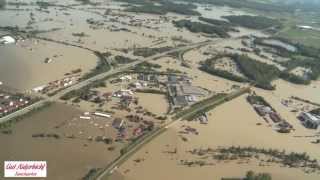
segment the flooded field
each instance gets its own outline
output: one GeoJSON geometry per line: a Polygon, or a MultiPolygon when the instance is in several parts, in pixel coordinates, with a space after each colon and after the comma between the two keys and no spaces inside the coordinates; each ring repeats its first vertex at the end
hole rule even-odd
{"type": "Polygon", "coordinates": [[[24,91],[29,90],[55,80],[62,79],[66,73],[70,73],[72,70],[81,69],[83,74],[89,71],[95,67],[98,60],[96,56],[89,51],[73,47],[68,47],[54,43],[35,40],[27,40],[14,45],[0,46],[0,80],[7,86],[24,91]],[[51,63],[45,63],[46,58],[52,59],[51,63]]]}
{"type": "Polygon", "coordinates": [[[173,127],[140,150],[123,165],[120,167],[119,172],[130,179],[184,179],[188,180],[197,179],[219,179],[222,177],[243,177],[247,170],[252,170],[256,172],[269,172],[275,180],[285,180],[283,179],[298,180],[304,179],[313,180],[317,180],[320,175],[316,173],[305,174],[301,169],[289,168],[276,165],[260,164],[253,161],[240,163],[231,161],[224,161],[211,165],[200,167],[196,166],[192,167],[183,166],[178,163],[182,160],[191,160],[193,157],[186,151],[196,148],[212,148],[228,146],[250,146],[264,148],[273,148],[281,150],[286,149],[287,151],[306,152],[311,156],[318,159],[320,156],[318,149],[319,145],[310,143],[310,139],[293,137],[296,135],[305,132],[298,130],[290,135],[280,134],[271,130],[256,113],[245,100],[244,95],[209,112],[209,125],[203,125],[198,122],[182,122],[176,123],[173,127]],[[177,133],[183,129],[183,125],[195,128],[199,133],[199,135],[189,134],[185,135],[177,133]],[[187,142],[183,141],[181,136],[187,137],[187,142]],[[258,121],[263,124],[258,126],[258,121]],[[135,161],[142,158],[142,161],[135,161]],[[232,113],[229,112],[232,108],[232,113]]]}
{"type": "MultiPolygon", "coordinates": [[[[89,3],[76,0],[69,1],[55,0],[47,4],[43,2],[9,0],[5,9],[0,10],[0,37],[9,35],[16,39],[16,43],[0,45],[0,82],[7,86],[24,92],[74,74],[76,80],[94,69],[104,57],[111,75],[120,67],[131,62],[141,60],[143,55],[163,48],[172,50],[194,43],[210,41],[210,44],[184,52],[174,52],[152,61],[145,62],[134,67],[130,70],[106,80],[97,81],[71,93],[64,97],[64,104],[56,103],[49,107],[26,117],[11,128],[12,133],[4,133],[0,130],[0,141],[3,146],[0,151],[0,165],[6,160],[42,160],[48,163],[48,180],[80,180],[92,169],[105,167],[122,153],[128,152],[127,146],[144,135],[157,129],[169,121],[174,112],[180,108],[184,108],[217,93],[230,93],[249,84],[236,82],[207,73],[199,69],[205,60],[212,58],[219,54],[242,53],[257,61],[275,66],[281,71],[286,69],[279,61],[289,61],[264,46],[253,46],[251,36],[264,37],[271,36],[266,31],[249,29],[233,25],[230,33],[223,36],[216,31],[203,31],[199,24],[199,29],[177,28],[173,21],[182,20],[200,22],[199,17],[169,12],[165,15],[138,13],[124,11],[129,4],[111,0],[93,0],[89,3]],[[179,99],[187,104],[175,109],[172,99],[179,99]],[[170,88],[176,88],[176,95],[171,95],[170,88]]],[[[208,124],[196,121],[180,121],[168,126],[167,131],[148,143],[113,172],[110,180],[193,180],[198,179],[209,180],[217,180],[223,177],[243,177],[248,170],[270,173],[275,180],[319,180],[320,172],[305,172],[298,168],[289,168],[279,164],[252,160],[234,161],[230,160],[216,161],[205,156],[201,159],[190,154],[191,150],[197,148],[215,148],[230,146],[249,146],[289,152],[306,153],[320,162],[319,144],[313,143],[319,136],[319,131],[306,129],[297,118],[300,112],[316,108],[316,105],[294,101],[290,105],[284,104],[294,96],[320,104],[320,81],[314,81],[308,86],[295,85],[282,80],[274,80],[276,90],[270,91],[254,88],[252,90],[267,101],[285,120],[293,126],[293,131],[287,134],[278,133],[273,126],[256,113],[244,95],[207,112],[208,124]],[[208,160],[208,165],[188,167],[182,162],[200,159],[208,160]]],[[[222,16],[237,15],[255,15],[242,10],[229,7],[195,4],[200,15],[207,18],[228,21],[222,16]]],[[[222,56],[213,65],[215,69],[243,77],[245,73],[233,59],[222,56]]],[[[264,43],[296,52],[297,48],[281,41],[265,39],[264,43]]],[[[302,76],[308,73],[308,68],[298,68],[290,72],[302,76]]]]}
{"type": "Polygon", "coordinates": [[[320,94],[317,92],[320,92],[320,81],[314,81],[309,85],[308,86],[302,85],[297,85],[287,82],[283,80],[278,80],[273,83],[277,86],[277,90],[274,92],[272,93],[276,96],[280,98],[294,96],[300,97],[300,98],[312,101],[313,102],[320,103],[320,94]]]}
{"type": "Polygon", "coordinates": [[[177,70],[181,72],[186,74],[191,75],[193,85],[196,86],[201,87],[210,91],[211,92],[216,93],[231,92],[232,90],[233,85],[237,85],[242,87],[246,85],[244,84],[243,84],[227,80],[226,79],[215,76],[213,76],[209,74],[199,70],[197,67],[188,68],[180,66],[181,62],[176,59],[168,57],[163,57],[165,58],[158,59],[156,63],[161,65],[162,66],[162,70],[172,69],[177,70]]]}
{"type": "Polygon", "coordinates": [[[168,101],[165,95],[159,95],[148,93],[138,93],[134,96],[138,97],[140,105],[149,111],[158,115],[165,115],[168,110],[168,101]]]}
{"type": "MultiPolygon", "coordinates": [[[[13,126],[11,135],[0,134],[0,142],[5,145],[1,147],[0,159],[2,167],[5,160],[36,160],[47,161],[48,167],[48,180],[80,179],[88,173],[90,169],[104,167],[107,162],[109,162],[117,156],[119,151],[108,151],[109,146],[103,143],[93,141],[91,142],[86,139],[79,138],[77,134],[75,138],[67,138],[66,136],[71,134],[74,128],[70,123],[73,118],[81,114],[79,110],[60,104],[54,104],[40,112],[35,113],[13,126]],[[60,139],[50,138],[37,138],[32,136],[41,133],[54,133],[59,135],[60,139]],[[58,126],[62,128],[57,128],[58,126]]],[[[85,133],[91,128],[87,126],[83,128],[85,133]]],[[[79,126],[81,122],[75,122],[79,126]]]]}

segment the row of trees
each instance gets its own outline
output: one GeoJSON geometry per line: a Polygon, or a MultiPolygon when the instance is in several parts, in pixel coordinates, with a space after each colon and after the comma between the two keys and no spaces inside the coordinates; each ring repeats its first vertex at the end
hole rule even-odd
{"type": "Polygon", "coordinates": [[[226,29],[219,26],[215,26],[202,23],[198,22],[194,22],[189,20],[179,20],[177,21],[173,21],[173,23],[176,27],[181,28],[185,28],[192,32],[197,33],[215,34],[223,38],[227,38],[231,36],[227,33],[226,29]]]}
{"type": "Polygon", "coordinates": [[[170,12],[179,14],[188,15],[200,15],[200,13],[195,10],[198,7],[192,4],[188,4],[174,3],[169,1],[163,0],[158,0],[157,3],[159,4],[145,0],[136,0],[132,1],[126,0],[121,0],[121,1],[133,4],[136,4],[140,6],[132,6],[126,9],[127,11],[134,12],[143,13],[158,14],[162,15],[166,14],[170,12]]]}
{"type": "Polygon", "coordinates": [[[242,15],[232,15],[230,16],[223,16],[223,18],[228,19],[231,23],[248,28],[255,29],[264,29],[276,26],[280,26],[282,24],[277,20],[262,16],[258,16],[242,15]]]}
{"type": "Polygon", "coordinates": [[[272,65],[271,65],[257,61],[252,59],[246,55],[233,54],[232,57],[246,77],[255,82],[257,87],[258,87],[269,90],[273,90],[275,87],[271,85],[271,81],[279,77],[280,73],[279,69],[272,65]]]}
{"type": "Polygon", "coordinates": [[[205,61],[199,69],[206,72],[210,74],[216,75],[224,78],[238,82],[253,82],[255,83],[257,87],[269,90],[273,90],[275,87],[271,85],[271,81],[279,77],[281,71],[277,68],[275,66],[260,62],[256,60],[252,59],[246,55],[234,54],[220,54],[218,55],[205,61]],[[237,64],[241,71],[246,77],[241,77],[224,70],[215,69],[213,65],[216,61],[218,58],[229,57],[234,60],[236,64],[237,64]]]}
{"type": "Polygon", "coordinates": [[[201,21],[208,23],[214,26],[217,26],[223,30],[227,32],[231,31],[234,32],[239,32],[239,30],[238,30],[233,27],[234,25],[228,22],[223,20],[211,19],[212,18],[199,17],[198,19],[201,21]]]}
{"type": "MultiPolygon", "coordinates": [[[[245,0],[183,0],[186,2],[200,3],[207,4],[211,4],[221,6],[229,6],[235,8],[243,8],[252,9],[260,11],[271,12],[294,12],[295,9],[291,7],[284,4],[276,3],[272,3],[271,1],[265,2],[267,1],[257,1],[249,0],[251,1],[245,0]]],[[[179,1],[181,0],[177,0],[175,1],[179,1]]]]}

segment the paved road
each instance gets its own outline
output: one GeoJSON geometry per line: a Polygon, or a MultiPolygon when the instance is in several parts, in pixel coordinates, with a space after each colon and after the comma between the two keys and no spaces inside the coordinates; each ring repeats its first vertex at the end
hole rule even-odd
{"type": "Polygon", "coordinates": [[[19,110],[4,117],[0,118],[0,123],[4,123],[10,120],[15,117],[20,116],[29,112],[44,105],[45,103],[45,101],[39,101],[31,105],[19,110]]]}

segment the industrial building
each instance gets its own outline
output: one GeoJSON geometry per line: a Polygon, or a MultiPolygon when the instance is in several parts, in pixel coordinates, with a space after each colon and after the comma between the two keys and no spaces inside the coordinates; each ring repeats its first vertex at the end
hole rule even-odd
{"type": "Polygon", "coordinates": [[[302,122],[305,127],[313,129],[317,129],[319,127],[320,123],[320,117],[312,114],[311,113],[303,112],[299,115],[299,120],[300,118],[302,122]]]}

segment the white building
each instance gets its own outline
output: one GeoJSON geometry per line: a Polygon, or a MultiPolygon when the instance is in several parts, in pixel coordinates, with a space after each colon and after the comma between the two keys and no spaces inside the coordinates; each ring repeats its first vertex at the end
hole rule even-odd
{"type": "Polygon", "coordinates": [[[301,25],[296,27],[300,28],[298,29],[307,30],[313,30],[313,27],[311,26],[301,25]]]}
{"type": "Polygon", "coordinates": [[[16,41],[13,37],[9,36],[4,36],[0,38],[0,44],[11,44],[16,42],[16,41]]]}
{"type": "Polygon", "coordinates": [[[308,128],[317,129],[320,124],[320,117],[318,116],[313,115],[309,113],[302,112],[299,117],[300,117],[303,122],[303,125],[308,128]]]}

